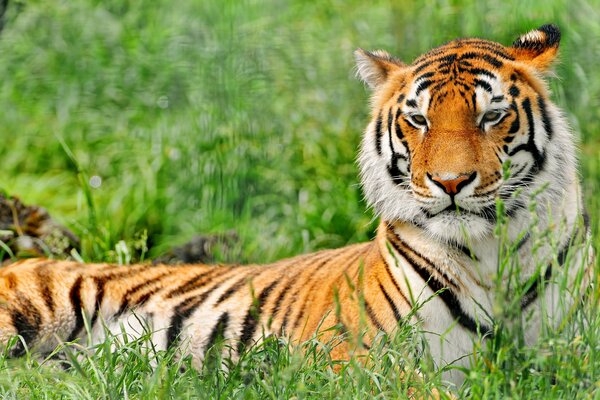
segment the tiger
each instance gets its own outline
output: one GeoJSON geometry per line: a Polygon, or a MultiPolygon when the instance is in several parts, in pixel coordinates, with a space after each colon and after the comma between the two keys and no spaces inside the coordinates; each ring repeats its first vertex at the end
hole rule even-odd
{"type": "MultiPolygon", "coordinates": [[[[346,360],[369,349],[380,334],[393,334],[403,323],[420,327],[436,368],[452,365],[468,367],[475,343],[489,341],[497,331],[498,283],[523,290],[510,289],[522,316],[525,342],[533,345],[540,335],[545,316],[557,324],[565,318],[564,308],[578,304],[577,288],[592,285],[593,256],[577,170],[574,135],[560,109],[552,102],[546,80],[558,53],[560,29],[550,23],[518,37],[511,46],[476,38],[456,39],[427,52],[408,65],[384,51],[355,50],[357,76],[371,89],[371,119],[364,132],[357,161],[365,198],[380,221],[373,241],[298,256],[265,265],[132,265],[94,264],[38,258],[18,261],[0,269],[0,342],[7,346],[12,337],[20,337],[8,351],[16,357],[31,349],[41,353],[52,351],[58,344],[85,339],[100,344],[109,333],[139,335],[148,326],[155,349],[179,349],[200,369],[208,352],[218,340],[225,340],[233,358],[272,335],[298,344],[321,332],[325,343],[341,332],[346,339],[329,349],[332,360],[346,360]],[[510,243],[520,269],[516,282],[498,267],[504,243],[510,243]],[[505,238],[498,233],[497,225],[505,220],[505,238]],[[544,240],[535,239],[535,232],[547,232],[544,240]]],[[[443,378],[450,384],[460,385],[465,378],[461,368],[448,368],[443,378]]]]}

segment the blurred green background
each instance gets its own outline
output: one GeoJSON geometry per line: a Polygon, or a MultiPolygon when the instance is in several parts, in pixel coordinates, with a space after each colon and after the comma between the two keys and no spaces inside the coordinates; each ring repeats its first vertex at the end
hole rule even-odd
{"type": "Polygon", "coordinates": [[[131,244],[147,230],[152,256],[199,233],[238,232],[239,247],[220,256],[223,261],[264,262],[285,256],[370,239],[376,223],[362,200],[355,159],[362,130],[368,120],[368,91],[354,78],[352,53],[355,48],[385,49],[407,62],[436,45],[460,36],[476,36],[510,44],[518,35],[550,21],[562,28],[561,59],[552,87],[555,101],[564,108],[580,141],[583,185],[594,222],[598,219],[600,179],[600,1],[480,1],[470,0],[378,1],[190,0],[170,1],[76,0],[10,1],[0,37],[0,187],[30,203],[43,205],[57,218],[77,232],[84,240],[83,257],[94,260],[111,259],[116,242],[123,239],[131,244]]]}

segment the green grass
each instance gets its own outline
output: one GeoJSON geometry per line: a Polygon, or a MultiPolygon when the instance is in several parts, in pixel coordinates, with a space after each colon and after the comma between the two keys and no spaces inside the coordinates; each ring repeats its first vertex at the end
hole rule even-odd
{"type": "MultiPolygon", "coordinates": [[[[600,75],[600,1],[594,0],[477,1],[473,0],[325,1],[315,2],[272,0],[135,1],[109,0],[47,1],[11,2],[4,29],[0,35],[0,128],[3,189],[30,203],[41,204],[82,237],[84,260],[117,260],[116,243],[123,239],[135,254],[134,244],[147,231],[152,257],[196,234],[236,231],[240,238],[238,250],[222,253],[222,261],[265,262],[290,255],[367,240],[373,236],[376,223],[361,198],[355,159],[361,132],[368,119],[368,92],[353,76],[353,50],[383,48],[408,61],[435,45],[460,36],[480,36],[509,44],[517,35],[551,21],[563,28],[562,61],[551,84],[556,102],[566,111],[580,141],[582,183],[597,239],[600,204],[600,75]],[[91,176],[102,177],[101,187],[92,189],[88,183],[91,176]]],[[[179,398],[400,397],[406,390],[392,365],[405,354],[411,333],[401,332],[393,345],[372,355],[378,361],[334,375],[324,355],[309,351],[302,354],[271,342],[252,351],[228,372],[215,370],[181,372],[171,354],[143,355],[141,343],[128,344],[125,351],[110,352],[103,347],[67,371],[41,365],[34,359],[0,360],[0,395],[9,398],[179,398]]],[[[552,336],[541,348],[525,349],[507,339],[477,361],[459,395],[472,398],[600,398],[600,323],[595,306],[576,317],[588,320],[586,333],[575,341],[552,336]]],[[[427,388],[439,386],[439,378],[425,370],[427,388]]]]}

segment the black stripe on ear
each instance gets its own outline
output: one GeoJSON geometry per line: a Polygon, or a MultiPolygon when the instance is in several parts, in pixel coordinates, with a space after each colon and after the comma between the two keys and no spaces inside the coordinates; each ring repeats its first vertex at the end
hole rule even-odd
{"type": "Polygon", "coordinates": [[[541,52],[550,47],[558,46],[561,38],[561,33],[559,28],[553,24],[546,24],[535,30],[521,36],[513,42],[513,47],[536,51],[537,52],[541,52]],[[544,35],[536,35],[537,32],[540,32],[544,35]]]}

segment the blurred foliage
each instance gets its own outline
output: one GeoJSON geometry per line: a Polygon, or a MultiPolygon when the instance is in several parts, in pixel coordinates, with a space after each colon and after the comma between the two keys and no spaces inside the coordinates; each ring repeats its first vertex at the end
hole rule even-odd
{"type": "Polygon", "coordinates": [[[30,203],[42,204],[83,237],[85,259],[108,259],[119,240],[132,240],[147,230],[154,255],[197,234],[237,230],[243,261],[265,261],[326,247],[335,247],[372,238],[375,224],[361,197],[355,159],[361,132],[368,119],[368,92],[353,76],[353,50],[357,47],[384,48],[408,62],[431,47],[460,36],[479,36],[509,44],[520,34],[550,21],[558,24],[563,32],[562,63],[557,66],[558,79],[552,82],[555,100],[567,111],[577,134],[581,134],[585,188],[592,213],[597,216],[600,175],[598,156],[600,136],[600,78],[596,71],[600,58],[600,9],[598,0],[524,2],[513,0],[502,2],[466,0],[335,1],[230,0],[178,1],[37,1],[11,1],[0,38],[0,155],[3,171],[0,186],[30,203]]]}

